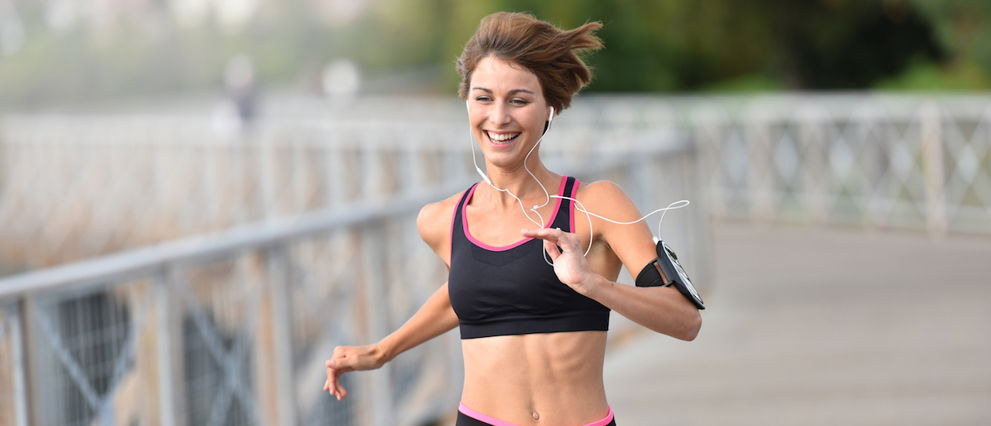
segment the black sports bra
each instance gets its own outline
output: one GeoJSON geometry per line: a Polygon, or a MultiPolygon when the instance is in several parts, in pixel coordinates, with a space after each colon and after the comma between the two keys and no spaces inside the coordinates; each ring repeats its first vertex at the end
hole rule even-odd
{"type": "MultiPolygon", "coordinates": [[[[464,212],[478,184],[476,182],[462,197],[455,211],[452,227],[452,246],[448,287],[451,303],[459,319],[461,338],[466,339],[505,335],[577,331],[607,331],[610,310],[601,304],[578,293],[560,281],[543,257],[543,241],[538,239],[525,239],[507,247],[493,247],[480,242],[471,236],[464,212]]],[[[573,202],[559,199],[549,227],[571,232],[574,228],[573,202]]],[[[563,178],[559,194],[574,198],[579,183],[574,177],[563,178]]]]}

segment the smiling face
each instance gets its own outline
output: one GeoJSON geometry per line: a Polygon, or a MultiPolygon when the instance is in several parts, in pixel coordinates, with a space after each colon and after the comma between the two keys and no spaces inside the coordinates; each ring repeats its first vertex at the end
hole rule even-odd
{"type": "MultiPolygon", "coordinates": [[[[514,169],[521,166],[527,154],[540,138],[550,113],[537,77],[530,71],[497,58],[488,57],[481,59],[472,74],[468,94],[469,118],[473,133],[482,150],[487,163],[496,167],[514,169]]],[[[536,161],[535,153],[530,156],[530,161],[536,161]]]]}

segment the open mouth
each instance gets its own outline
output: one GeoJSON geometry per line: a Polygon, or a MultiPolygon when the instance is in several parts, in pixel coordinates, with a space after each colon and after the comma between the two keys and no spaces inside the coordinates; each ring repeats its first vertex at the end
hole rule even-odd
{"type": "Polygon", "coordinates": [[[498,144],[506,144],[512,141],[518,137],[522,132],[504,133],[496,133],[489,131],[485,132],[491,142],[498,144]]]}

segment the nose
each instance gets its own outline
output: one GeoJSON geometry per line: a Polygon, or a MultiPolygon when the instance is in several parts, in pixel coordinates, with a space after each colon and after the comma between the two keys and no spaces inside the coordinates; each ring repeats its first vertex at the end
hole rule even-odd
{"type": "Polygon", "coordinates": [[[511,115],[510,117],[508,106],[504,104],[500,103],[495,105],[490,109],[489,120],[494,124],[500,125],[509,123],[511,120],[511,115]]]}

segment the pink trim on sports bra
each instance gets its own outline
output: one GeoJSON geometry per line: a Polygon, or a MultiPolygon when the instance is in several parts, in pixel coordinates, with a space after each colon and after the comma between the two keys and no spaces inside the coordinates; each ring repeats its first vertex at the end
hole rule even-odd
{"type": "MultiPolygon", "coordinates": [[[[479,185],[472,187],[462,208],[462,220],[464,232],[468,239],[476,245],[487,250],[494,251],[505,251],[521,245],[533,239],[531,238],[526,238],[507,246],[498,247],[486,244],[478,240],[470,233],[467,217],[465,210],[471,199],[475,190],[479,185]]],[[[558,198],[555,206],[554,213],[546,222],[545,227],[550,226],[554,221],[559,210],[562,199],[558,198]]],[[[562,181],[557,195],[562,195],[567,182],[567,176],[562,176],[562,181]]],[[[573,229],[573,214],[572,216],[572,233],[573,229]]],[[[452,236],[453,234],[453,221],[452,223],[452,236]]],[[[577,178],[576,185],[577,187],[577,178]]]]}
{"type": "MultiPolygon", "coordinates": [[[[572,201],[570,207],[570,233],[577,233],[575,222],[575,214],[576,202],[572,201]]],[[[570,196],[571,200],[576,200],[577,191],[580,184],[580,182],[576,177],[570,196]]]]}
{"type": "MultiPolygon", "coordinates": [[[[496,426],[519,426],[514,424],[491,417],[473,410],[461,403],[459,405],[459,411],[464,414],[477,420],[496,426]]],[[[582,426],[604,426],[608,424],[613,420],[614,416],[613,411],[609,405],[609,411],[606,417],[600,420],[584,425],[582,426]]]]}

